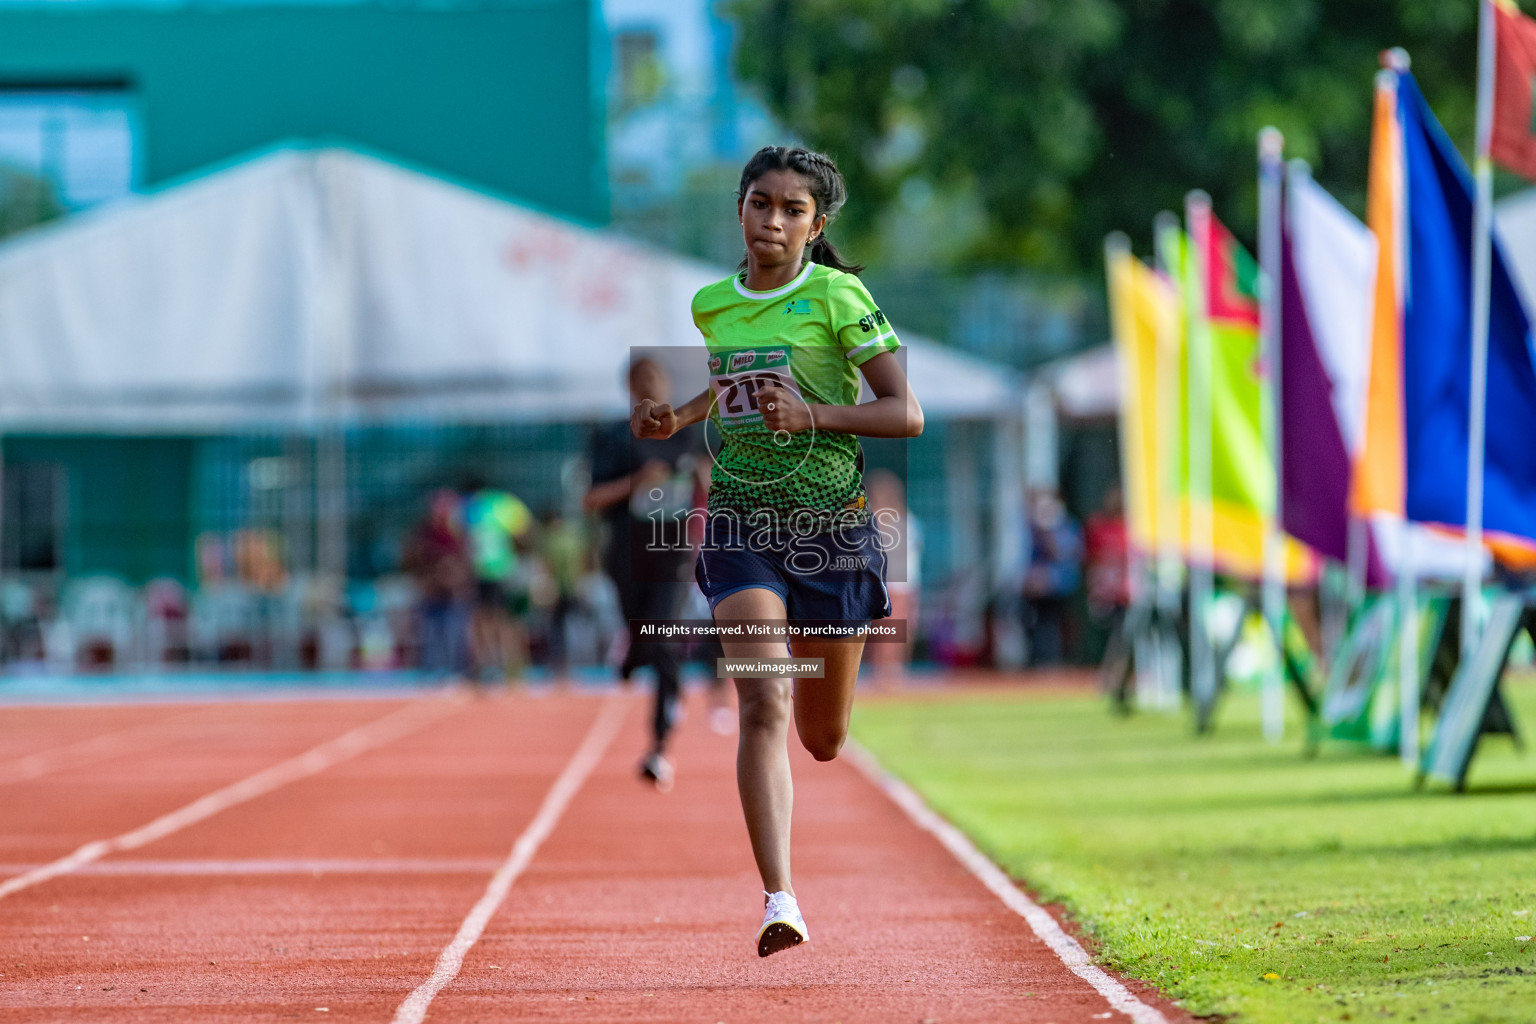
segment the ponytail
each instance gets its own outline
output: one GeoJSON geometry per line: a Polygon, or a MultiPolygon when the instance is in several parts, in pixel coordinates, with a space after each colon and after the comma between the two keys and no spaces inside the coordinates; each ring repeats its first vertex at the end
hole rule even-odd
{"type": "Polygon", "coordinates": [[[846,262],[823,230],[809,246],[807,260],[846,273],[857,275],[865,269],[863,265],[846,262]]]}
{"type": "MultiPolygon", "coordinates": [[[[824,154],[799,147],[766,146],[756,152],[743,169],[737,194],[738,200],[743,199],[752,184],[764,174],[779,170],[792,170],[803,177],[814,202],[816,215],[826,217],[821,232],[806,247],[802,260],[823,265],[842,272],[856,275],[864,270],[864,266],[845,261],[825,232],[847,199],[846,184],[834,161],[824,154]]],[[[745,255],[738,267],[738,271],[747,269],[748,261],[745,255]]]]}

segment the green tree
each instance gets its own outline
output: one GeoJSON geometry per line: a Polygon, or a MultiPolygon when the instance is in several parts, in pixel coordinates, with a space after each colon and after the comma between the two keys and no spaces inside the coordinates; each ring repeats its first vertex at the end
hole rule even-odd
{"type": "Polygon", "coordinates": [[[17,168],[0,164],[0,238],[60,217],[65,211],[50,183],[44,179],[17,168]]]}
{"type": "Polygon", "coordinates": [[[1146,241],[1152,216],[1161,209],[1181,210],[1186,191],[1201,187],[1212,194],[1219,216],[1251,239],[1255,214],[1255,134],[1269,123],[1286,133],[1287,155],[1309,160],[1319,181],[1363,213],[1373,77],[1381,49],[1407,47],[1423,89],[1454,140],[1466,146],[1472,138],[1476,0],[736,0],[728,6],[740,25],[739,70],[792,132],[840,160],[853,196],[839,230],[864,257],[889,259],[925,209],[954,225],[964,244],[929,249],[953,266],[1009,265],[1080,274],[1097,269],[1104,234],[1121,228],[1146,241]]]}

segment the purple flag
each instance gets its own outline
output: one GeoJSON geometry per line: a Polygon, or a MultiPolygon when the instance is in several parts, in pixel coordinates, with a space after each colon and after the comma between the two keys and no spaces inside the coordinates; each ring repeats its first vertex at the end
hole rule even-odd
{"type": "MultiPolygon", "coordinates": [[[[1344,563],[1349,556],[1351,453],[1361,431],[1376,248],[1371,233],[1303,173],[1289,174],[1282,237],[1281,321],[1282,529],[1327,556],[1344,563]]],[[[1369,542],[1366,585],[1383,586],[1388,580],[1373,540],[1369,542]]]]}

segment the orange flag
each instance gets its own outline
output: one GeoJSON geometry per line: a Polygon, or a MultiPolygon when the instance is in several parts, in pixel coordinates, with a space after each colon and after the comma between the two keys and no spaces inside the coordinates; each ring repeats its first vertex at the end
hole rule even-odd
{"type": "Polygon", "coordinates": [[[1405,476],[1401,303],[1404,274],[1403,263],[1405,198],[1401,156],[1403,141],[1397,110],[1395,76],[1385,71],[1377,76],[1368,176],[1367,223],[1379,242],[1374,302],[1374,315],[1363,439],[1355,461],[1351,502],[1353,514],[1364,519],[1376,513],[1404,514],[1406,485],[1405,476]]]}

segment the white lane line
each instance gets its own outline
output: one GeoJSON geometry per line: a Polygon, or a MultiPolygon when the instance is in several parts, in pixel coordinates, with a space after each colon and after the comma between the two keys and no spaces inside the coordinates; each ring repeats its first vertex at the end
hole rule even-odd
{"type": "MultiPolygon", "coordinates": [[[[496,870],[502,861],[491,859],[336,859],[315,858],[277,859],[242,860],[113,860],[84,865],[75,874],[97,876],[212,876],[374,874],[485,874],[496,870]]],[[[40,866],[31,864],[0,864],[0,876],[22,874],[40,866]]]]}
{"type": "Polygon", "coordinates": [[[300,754],[191,802],[136,829],[110,839],[90,842],[56,861],[0,882],[0,899],[60,875],[71,873],[112,853],[139,848],[235,806],[322,771],[344,761],[409,734],[461,703],[462,698],[412,703],[300,754]]]}
{"type": "Polygon", "coordinates": [[[114,757],[142,751],[179,737],[173,726],[191,719],[206,717],[201,711],[170,717],[108,733],[70,744],[42,751],[0,763],[0,784],[28,781],[55,772],[89,765],[114,757]]]}
{"type": "Polygon", "coordinates": [[[1070,971],[1088,983],[1107,1001],[1111,1008],[1128,1016],[1137,1024],[1169,1024],[1166,1017],[1157,1009],[1141,1001],[1117,980],[1093,963],[1082,946],[1058,924],[1052,916],[1015,886],[1007,874],[980,851],[957,829],[932,810],[915,791],[883,769],[869,752],[850,738],[844,752],[853,765],[888,796],[917,826],[934,835],[945,848],[1007,906],[1025,919],[1035,934],[1049,946],[1070,971]]]}
{"type": "Polygon", "coordinates": [[[542,843],[552,832],[566,808],[599,762],[621,725],[628,706],[621,696],[607,697],[582,743],[548,792],[535,817],[515,842],[509,855],[492,877],[482,897],[471,909],[452,940],[440,955],[431,976],[413,991],[397,1008],[392,1024],[422,1024],[432,1001],[459,973],[465,956],[479,938],[517,879],[526,869],[542,843]]]}

